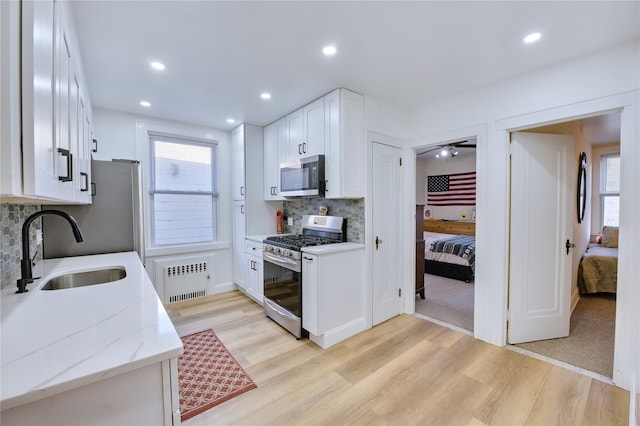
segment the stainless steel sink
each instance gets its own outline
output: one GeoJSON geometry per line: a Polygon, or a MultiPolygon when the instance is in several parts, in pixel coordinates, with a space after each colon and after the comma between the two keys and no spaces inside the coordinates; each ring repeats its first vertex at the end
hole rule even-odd
{"type": "Polygon", "coordinates": [[[106,283],[120,280],[126,277],[126,270],[122,267],[112,267],[112,268],[90,271],[70,273],[52,278],[45,283],[41,288],[41,290],[51,290],[66,289],[93,285],[106,283]]]}

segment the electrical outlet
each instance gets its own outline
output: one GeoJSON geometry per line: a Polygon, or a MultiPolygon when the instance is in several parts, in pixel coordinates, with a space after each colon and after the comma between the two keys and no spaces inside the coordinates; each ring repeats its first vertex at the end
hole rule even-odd
{"type": "Polygon", "coordinates": [[[292,217],[288,217],[287,221],[287,225],[289,226],[293,226],[294,222],[293,224],[293,219],[292,217]]]}

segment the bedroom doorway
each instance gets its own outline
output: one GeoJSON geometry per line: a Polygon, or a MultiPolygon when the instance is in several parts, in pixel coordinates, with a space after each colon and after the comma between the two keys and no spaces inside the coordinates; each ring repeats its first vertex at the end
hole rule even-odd
{"type": "Polygon", "coordinates": [[[424,300],[417,294],[415,300],[415,313],[421,316],[472,333],[474,329],[475,282],[474,278],[475,262],[475,252],[476,148],[477,140],[475,136],[422,148],[416,150],[416,203],[424,205],[422,213],[425,248],[424,300]],[[446,247],[439,241],[459,237],[460,246],[454,246],[452,242],[446,247]],[[469,250],[473,250],[472,256],[465,255],[469,250]]]}
{"type": "MultiPolygon", "coordinates": [[[[573,229],[575,247],[572,260],[570,281],[571,305],[570,327],[568,337],[517,344],[516,348],[554,359],[592,372],[609,379],[613,378],[613,364],[615,344],[616,293],[598,292],[591,294],[580,294],[577,283],[581,259],[588,247],[596,243],[598,236],[602,230],[604,209],[601,205],[602,158],[620,156],[620,112],[616,111],[586,118],[524,130],[531,133],[548,133],[573,135],[576,141],[575,157],[576,165],[581,151],[587,154],[587,201],[584,219],[579,223],[577,219],[577,207],[575,197],[573,201],[574,209],[569,213],[573,229]]],[[[572,185],[572,194],[576,194],[578,180],[574,178],[572,185]]],[[[614,171],[619,178],[619,161],[614,171]]],[[[615,213],[617,226],[617,210],[615,213]]]]}

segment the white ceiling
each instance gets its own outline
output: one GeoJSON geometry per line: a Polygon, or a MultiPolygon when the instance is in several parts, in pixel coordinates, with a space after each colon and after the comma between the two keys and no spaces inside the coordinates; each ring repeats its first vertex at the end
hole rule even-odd
{"type": "Polygon", "coordinates": [[[225,120],[232,116],[236,121],[265,125],[337,87],[346,87],[405,110],[421,107],[432,101],[640,37],[640,1],[513,1],[509,2],[411,1],[272,2],[162,1],[70,1],[75,18],[92,104],[97,107],[226,129],[234,127],[225,120]],[[520,40],[532,31],[542,32],[542,39],[534,45],[524,45],[520,40]],[[335,57],[324,57],[320,51],[325,44],[333,44],[339,49],[335,57]],[[148,64],[153,60],[163,61],[167,68],[164,72],[153,71],[148,64]],[[258,97],[263,90],[274,96],[267,102],[258,97]],[[139,106],[141,99],[152,103],[150,109],[139,106]]]}

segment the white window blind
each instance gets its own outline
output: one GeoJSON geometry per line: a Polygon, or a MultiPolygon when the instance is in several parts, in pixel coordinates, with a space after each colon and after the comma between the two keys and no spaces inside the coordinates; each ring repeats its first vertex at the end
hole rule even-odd
{"type": "Polygon", "coordinates": [[[152,164],[151,183],[153,242],[154,246],[211,242],[216,241],[216,208],[218,195],[216,177],[216,144],[194,140],[150,134],[152,164]]]}
{"type": "Polygon", "coordinates": [[[620,178],[620,158],[619,154],[612,154],[610,155],[605,155],[601,157],[601,171],[600,188],[601,210],[601,226],[619,226],[620,178]]]}

